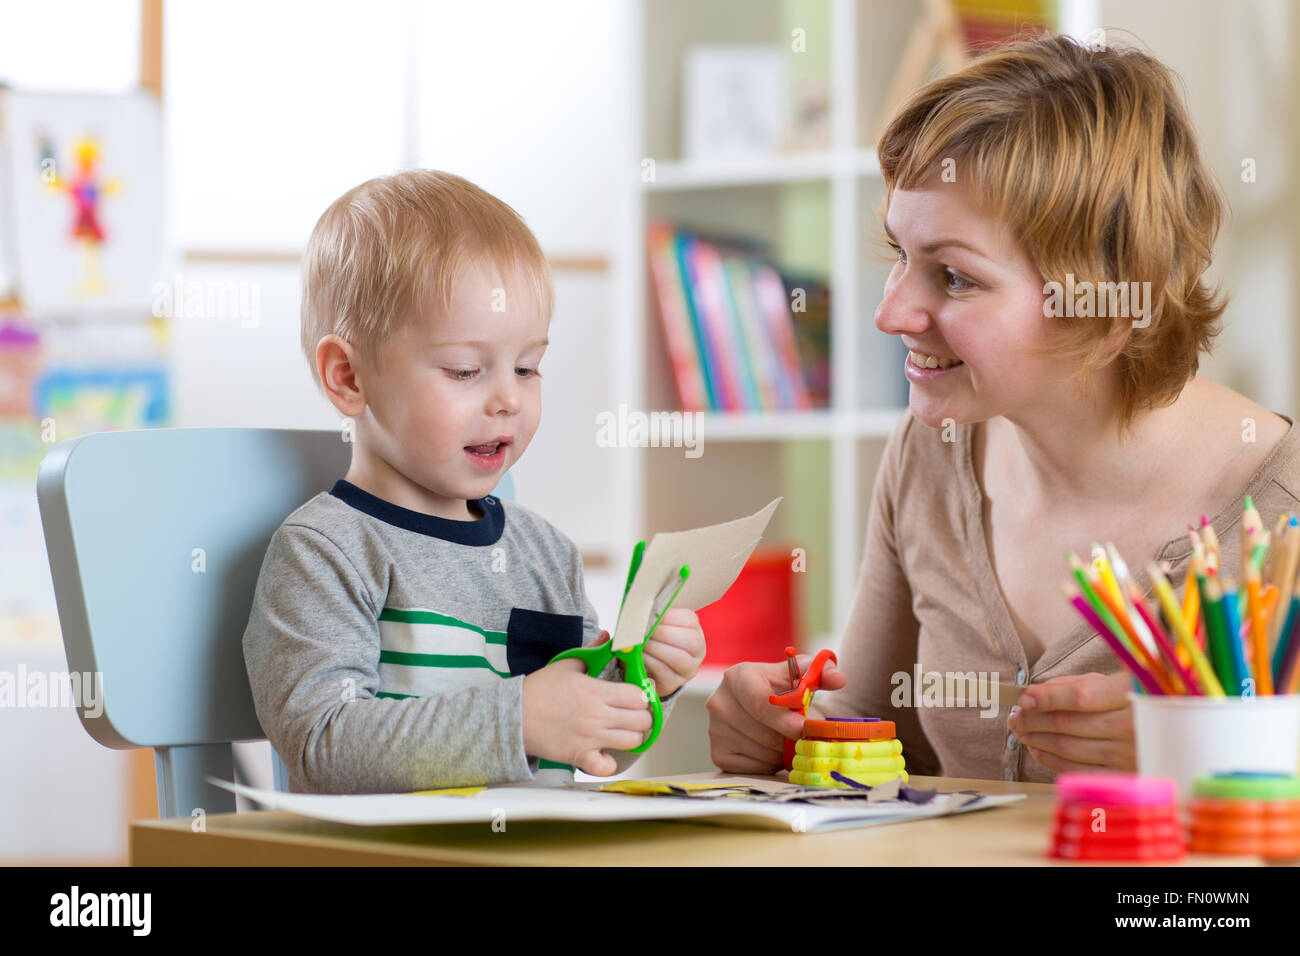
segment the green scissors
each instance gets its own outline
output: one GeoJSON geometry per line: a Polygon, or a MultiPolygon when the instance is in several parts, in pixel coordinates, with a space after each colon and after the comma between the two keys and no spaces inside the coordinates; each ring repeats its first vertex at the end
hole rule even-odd
{"type": "MultiPolygon", "coordinates": [[[[682,565],[677,574],[676,588],[644,637],[635,646],[622,650],[613,650],[613,638],[598,645],[571,649],[555,656],[550,663],[569,658],[581,659],[587,666],[588,674],[594,677],[602,673],[611,661],[616,658],[624,663],[625,682],[640,686],[651,708],[654,723],[644,743],[626,752],[641,753],[649,749],[659,736],[663,722],[662,705],[652,681],[648,678],[643,658],[644,643],[653,633],[661,619],[678,595],[690,574],[690,566],[682,565]]],[[[635,547],[620,607],[620,613],[640,564],[647,543],[642,540],[635,547]]]]}

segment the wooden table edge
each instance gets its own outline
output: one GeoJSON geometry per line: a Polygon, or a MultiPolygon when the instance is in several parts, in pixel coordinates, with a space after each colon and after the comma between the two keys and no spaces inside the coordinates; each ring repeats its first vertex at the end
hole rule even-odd
{"type": "MultiPolygon", "coordinates": [[[[554,859],[555,855],[572,856],[572,847],[533,849],[525,846],[509,849],[444,846],[400,842],[402,834],[429,835],[432,826],[450,837],[481,836],[483,824],[463,824],[374,827],[332,823],[281,810],[211,815],[204,820],[204,832],[194,832],[195,820],[185,817],[133,821],[130,825],[130,860],[132,866],[525,866],[582,865],[579,861],[554,859]],[[280,825],[293,825],[293,833],[276,830],[280,825]]],[[[674,839],[692,830],[702,842],[722,844],[721,853],[733,848],[732,856],[742,855],[748,844],[769,840],[820,841],[873,831],[884,841],[901,828],[935,825],[965,829],[962,820],[984,818],[986,814],[1016,815],[1041,847],[1036,855],[1014,860],[959,859],[949,862],[863,859],[858,865],[1013,866],[1017,865],[1088,866],[1097,864],[1052,860],[1045,854],[1054,789],[1052,784],[966,778],[911,777],[914,786],[945,791],[978,790],[986,794],[1024,793],[1026,798],[1011,804],[952,816],[825,833],[784,834],[779,831],[725,827],[682,820],[605,822],[587,824],[571,821],[532,821],[515,825],[538,834],[584,826],[602,827],[602,837],[654,842],[656,834],[674,839]]],[[[736,862],[711,856],[706,859],[597,861],[592,865],[765,865],[763,861],[736,862]]],[[[1252,865],[1261,862],[1255,858],[1232,858],[1191,854],[1172,864],[1136,864],[1140,865],[1252,865]]],[[[673,776],[669,779],[707,780],[735,774],[705,773],[673,776]]],[[[788,865],[789,855],[773,856],[771,865],[788,865]]],[[[807,850],[811,844],[802,842],[789,847],[807,850]]],[[[855,865],[830,860],[826,865],[855,865]]]]}

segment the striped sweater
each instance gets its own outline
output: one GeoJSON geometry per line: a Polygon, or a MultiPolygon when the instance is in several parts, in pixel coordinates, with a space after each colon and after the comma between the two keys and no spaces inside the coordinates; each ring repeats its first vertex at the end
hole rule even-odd
{"type": "MultiPolygon", "coordinates": [[[[506,782],[557,783],[572,779],[572,767],[544,762],[523,752],[522,679],[561,651],[594,641],[601,628],[585,590],[580,557],[573,542],[525,506],[489,496],[469,503],[478,520],[454,521],[402,508],[341,480],[294,511],[274,533],[263,561],[243,645],[254,705],[264,731],[288,769],[291,791],[340,793],[395,792],[506,782]]],[[[637,756],[611,750],[621,773],[637,756]]],[[[622,679],[613,665],[600,677],[622,679]]],[[[663,701],[666,720],[672,699],[663,701]]]]}

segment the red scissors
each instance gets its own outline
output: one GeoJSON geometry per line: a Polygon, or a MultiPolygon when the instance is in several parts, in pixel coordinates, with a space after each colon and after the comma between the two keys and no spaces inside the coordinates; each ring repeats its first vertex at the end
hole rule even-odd
{"type": "MultiPolygon", "coordinates": [[[[807,671],[800,675],[796,659],[796,648],[787,646],[786,653],[791,682],[791,690],[783,694],[773,694],[768,698],[771,704],[788,708],[806,716],[814,694],[819,689],[824,668],[828,660],[832,663],[838,664],[836,656],[830,649],[823,650],[816,655],[807,671]]],[[[795,741],[787,738],[784,740],[783,759],[786,771],[793,769],[793,759],[795,755],[795,741]]]]}

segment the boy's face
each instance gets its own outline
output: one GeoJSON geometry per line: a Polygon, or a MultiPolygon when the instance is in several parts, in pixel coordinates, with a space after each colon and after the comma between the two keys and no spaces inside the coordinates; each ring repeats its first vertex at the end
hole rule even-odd
{"type": "Polygon", "coordinates": [[[415,487],[407,489],[432,513],[463,519],[469,515],[462,502],[489,494],[506,470],[520,458],[538,428],[541,410],[539,364],[545,351],[549,321],[520,275],[502,276],[490,263],[478,262],[456,276],[450,310],[444,315],[440,306],[426,305],[415,319],[383,346],[383,372],[372,372],[364,386],[371,428],[367,438],[372,449],[415,487]]]}

